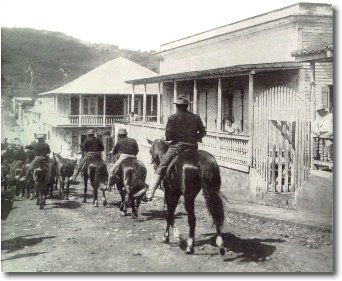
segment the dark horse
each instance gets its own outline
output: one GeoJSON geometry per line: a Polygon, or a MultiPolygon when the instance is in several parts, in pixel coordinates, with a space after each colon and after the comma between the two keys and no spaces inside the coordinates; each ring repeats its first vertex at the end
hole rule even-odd
{"type": "Polygon", "coordinates": [[[65,158],[64,158],[58,153],[53,153],[53,157],[54,157],[57,163],[58,168],[57,172],[57,181],[56,185],[60,184],[60,199],[69,200],[69,189],[70,183],[69,179],[73,174],[76,165],[78,161],[65,158]],[[66,191],[65,193],[64,188],[64,186],[66,191]]]}
{"type": "Polygon", "coordinates": [[[138,212],[140,203],[142,198],[144,194],[137,197],[133,197],[134,194],[146,187],[145,183],[147,172],[145,165],[134,157],[130,157],[123,160],[118,169],[116,176],[115,182],[117,186],[119,192],[121,196],[121,200],[120,209],[122,215],[126,215],[127,211],[126,195],[127,195],[127,199],[130,203],[132,210],[132,214],[133,218],[138,218],[138,212]]]}
{"type": "Polygon", "coordinates": [[[85,165],[84,166],[82,170],[83,177],[84,183],[84,196],[83,203],[86,203],[86,197],[87,191],[88,179],[90,179],[90,182],[93,189],[93,203],[95,207],[98,207],[98,190],[102,184],[103,185],[106,186],[102,189],[103,195],[102,201],[104,206],[108,205],[106,199],[105,195],[105,191],[108,181],[108,173],[106,164],[102,159],[100,155],[97,156],[94,156],[90,163],[85,165]]]}
{"type": "MultiPolygon", "coordinates": [[[[194,254],[194,241],[196,221],[194,206],[195,199],[201,189],[205,199],[207,208],[211,216],[216,227],[217,238],[216,243],[219,248],[218,251],[220,255],[224,255],[225,251],[221,234],[221,230],[224,222],[224,208],[220,193],[221,180],[219,167],[213,155],[207,152],[200,150],[186,150],[178,155],[171,164],[163,181],[163,185],[165,193],[165,202],[167,206],[167,226],[164,235],[163,241],[169,244],[169,229],[171,225],[174,230],[174,236],[179,237],[179,233],[174,224],[175,219],[174,214],[181,195],[183,195],[185,208],[188,215],[189,233],[189,237],[187,243],[186,254],[194,254]]],[[[150,152],[152,159],[152,165],[158,166],[161,159],[168,149],[168,143],[163,140],[157,140],[153,141],[147,140],[151,145],[150,152]]]]}
{"type": "Polygon", "coordinates": [[[41,157],[40,161],[35,163],[33,170],[33,180],[36,191],[37,199],[36,204],[40,206],[40,209],[43,209],[46,203],[46,197],[50,190],[50,195],[52,198],[53,187],[56,183],[57,167],[57,163],[54,159],[50,159],[45,157],[41,157]]]}

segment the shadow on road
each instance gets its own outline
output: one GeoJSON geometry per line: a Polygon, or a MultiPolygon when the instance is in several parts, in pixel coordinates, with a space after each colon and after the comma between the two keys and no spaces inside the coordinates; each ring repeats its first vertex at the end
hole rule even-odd
{"type": "Polygon", "coordinates": [[[1,202],[1,220],[6,220],[8,216],[11,211],[11,210],[15,209],[13,207],[13,201],[11,200],[2,199],[1,202]]]}
{"type": "Polygon", "coordinates": [[[38,255],[46,253],[47,252],[35,252],[37,253],[32,253],[20,254],[12,256],[6,259],[1,260],[1,262],[8,261],[8,260],[12,260],[22,258],[35,256],[39,256],[38,255]]]}
{"type": "Polygon", "coordinates": [[[54,208],[58,208],[75,209],[81,207],[81,204],[79,202],[75,201],[63,201],[61,202],[56,202],[52,204],[56,206],[51,207],[54,208]]]}
{"type": "Polygon", "coordinates": [[[42,237],[26,238],[24,237],[31,236],[33,235],[24,235],[26,236],[21,236],[6,240],[2,241],[1,244],[1,250],[6,250],[7,252],[5,253],[10,253],[14,252],[18,250],[21,250],[25,248],[25,246],[32,246],[42,242],[45,239],[49,239],[58,237],[56,236],[46,236],[42,237]]]}
{"type": "MultiPolygon", "coordinates": [[[[224,247],[229,250],[237,254],[228,256],[222,260],[226,261],[231,261],[241,257],[241,262],[248,262],[252,261],[256,262],[265,261],[268,256],[272,255],[276,248],[275,246],[271,245],[263,244],[266,243],[282,243],[286,240],[278,239],[260,239],[256,238],[250,239],[243,239],[239,238],[232,234],[228,233],[223,233],[222,236],[224,243],[224,247]]],[[[208,254],[213,254],[213,250],[216,251],[216,234],[214,233],[206,234],[200,236],[202,237],[209,237],[205,239],[197,238],[195,245],[197,247],[201,247],[205,249],[208,245],[211,249],[208,254]]]]}
{"type": "MultiPolygon", "coordinates": [[[[160,210],[147,210],[149,211],[144,211],[140,213],[140,216],[145,217],[145,221],[156,220],[165,220],[165,225],[166,223],[165,217],[166,215],[166,211],[160,210]]],[[[187,215],[187,214],[183,212],[179,212],[175,214],[175,219],[182,218],[182,217],[187,215]]],[[[141,208],[140,209],[141,211],[141,208]]]]}

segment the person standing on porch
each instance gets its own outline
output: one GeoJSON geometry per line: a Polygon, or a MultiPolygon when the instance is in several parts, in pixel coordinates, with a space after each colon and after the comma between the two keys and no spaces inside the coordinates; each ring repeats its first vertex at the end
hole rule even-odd
{"type": "Polygon", "coordinates": [[[328,161],[332,161],[332,156],[333,140],[332,142],[333,134],[333,114],[326,111],[325,108],[324,104],[321,104],[317,106],[316,111],[319,116],[317,120],[315,121],[313,131],[316,137],[320,138],[325,139],[325,145],[323,153],[323,154],[325,158],[326,156],[328,161]]]}
{"type": "Polygon", "coordinates": [[[179,95],[175,104],[176,104],[177,112],[169,117],[167,122],[165,134],[166,141],[171,141],[171,143],[159,166],[156,170],[154,178],[143,199],[142,202],[146,202],[151,201],[157,188],[160,184],[167,171],[167,168],[170,163],[178,154],[187,149],[198,149],[198,145],[197,142],[201,142],[203,137],[206,135],[206,130],[199,116],[188,111],[189,102],[184,95],[179,95]]]}
{"type": "Polygon", "coordinates": [[[82,151],[84,154],[84,156],[80,161],[77,168],[76,169],[74,174],[72,177],[72,181],[76,182],[76,177],[80,172],[85,164],[89,163],[92,159],[97,158],[101,158],[101,152],[105,150],[104,149],[103,143],[99,139],[95,137],[95,130],[90,128],[87,132],[87,137],[81,146],[82,151]]]}

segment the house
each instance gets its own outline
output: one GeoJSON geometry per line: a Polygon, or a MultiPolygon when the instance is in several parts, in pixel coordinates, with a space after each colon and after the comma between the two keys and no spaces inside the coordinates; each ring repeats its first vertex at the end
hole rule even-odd
{"type": "MultiPolygon", "coordinates": [[[[130,111],[132,87],[123,81],[135,77],[147,77],[154,76],[157,74],[150,70],[122,57],[119,57],[102,65],[71,82],[59,88],[45,93],[39,94],[30,118],[36,129],[45,133],[47,141],[54,152],[60,152],[69,157],[75,154],[79,151],[79,146],[86,137],[86,131],[90,128],[95,128],[98,136],[102,139],[106,147],[105,152],[108,157],[112,140],[112,129],[114,122],[126,120],[128,112],[130,111]]],[[[136,87],[133,108],[138,114],[142,114],[143,97],[144,87],[136,87]]],[[[147,101],[152,104],[156,103],[156,99],[152,100],[157,91],[151,87],[147,101]]],[[[147,118],[151,119],[155,118],[155,110],[149,110],[147,118]]]]}
{"type": "MultiPolygon", "coordinates": [[[[296,195],[307,180],[312,170],[312,122],[314,118],[313,100],[318,100],[325,90],[333,85],[333,62],[325,61],[316,62],[316,87],[314,92],[310,79],[313,70],[309,62],[296,59],[292,54],[296,50],[303,50],[323,41],[332,46],[333,38],[333,8],[330,4],[299,3],[287,7],[161,45],[159,53],[160,59],[160,75],[127,80],[134,87],[158,84],[157,103],[157,123],[139,122],[131,124],[131,136],[136,137],[142,150],[147,146],[146,141],[142,136],[147,135],[151,138],[163,137],[167,117],[175,111],[175,107],[172,103],[179,94],[184,94],[192,103],[190,110],[200,116],[206,126],[208,133],[199,147],[215,155],[221,169],[223,191],[229,199],[272,205],[287,208],[301,208],[296,195]],[[223,130],[223,122],[228,117],[241,127],[242,134],[229,134],[223,130]]],[[[323,206],[318,210],[316,202],[312,201],[305,208],[328,213],[332,211],[331,205],[323,206]]],[[[327,195],[332,192],[332,185],[327,187],[327,195]]]]}

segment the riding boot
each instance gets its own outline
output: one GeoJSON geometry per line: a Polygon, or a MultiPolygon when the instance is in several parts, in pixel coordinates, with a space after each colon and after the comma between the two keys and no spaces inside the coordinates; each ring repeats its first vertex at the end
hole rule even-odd
{"type": "Polygon", "coordinates": [[[152,182],[152,183],[148,189],[147,188],[146,194],[142,200],[142,202],[146,202],[145,203],[152,200],[154,196],[154,194],[156,190],[160,184],[162,179],[161,175],[157,174],[155,174],[155,176],[152,182]]]}

